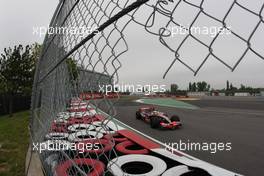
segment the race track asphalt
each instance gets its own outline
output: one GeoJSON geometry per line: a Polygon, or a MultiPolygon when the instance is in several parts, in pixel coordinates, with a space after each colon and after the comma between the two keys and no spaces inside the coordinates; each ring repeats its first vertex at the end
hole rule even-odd
{"type": "Polygon", "coordinates": [[[170,115],[176,114],[180,116],[183,126],[181,129],[173,130],[167,130],[151,129],[149,124],[135,119],[135,111],[143,105],[141,104],[123,100],[115,104],[115,107],[117,111],[117,119],[121,121],[135,129],[140,131],[162,142],[169,143],[180,143],[180,141],[187,143],[193,142],[202,143],[204,142],[209,143],[231,143],[232,151],[217,151],[216,153],[212,153],[209,151],[182,151],[200,159],[237,173],[252,176],[258,176],[263,175],[264,157],[264,99],[250,98],[207,98],[196,101],[186,101],[201,108],[199,109],[182,109],[170,107],[157,107],[160,111],[164,111],[170,115]]]}

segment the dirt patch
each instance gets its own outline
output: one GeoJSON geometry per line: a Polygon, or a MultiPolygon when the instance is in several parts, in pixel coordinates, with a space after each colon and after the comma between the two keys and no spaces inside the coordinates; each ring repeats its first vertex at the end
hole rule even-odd
{"type": "Polygon", "coordinates": [[[7,172],[9,171],[9,167],[7,163],[0,163],[0,173],[7,172]]]}

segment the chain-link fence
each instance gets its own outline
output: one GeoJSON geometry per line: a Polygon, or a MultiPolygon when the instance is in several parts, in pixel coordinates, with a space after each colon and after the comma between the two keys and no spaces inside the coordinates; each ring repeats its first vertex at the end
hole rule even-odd
{"type": "MultiPolygon", "coordinates": [[[[115,98],[119,95],[107,96],[100,94],[100,86],[117,84],[119,80],[118,72],[122,65],[119,57],[128,50],[128,45],[125,39],[125,30],[130,22],[142,26],[150,33],[157,36],[162,44],[174,54],[173,61],[164,75],[164,78],[176,61],[181,63],[193,72],[197,74],[208,60],[215,59],[233,71],[250,51],[263,60],[263,47],[259,46],[255,35],[263,34],[263,1],[258,12],[253,11],[238,1],[225,1],[226,10],[222,17],[216,17],[206,7],[207,1],[203,0],[194,2],[185,0],[158,0],[153,1],[143,0],[130,1],[126,0],[61,0],[50,24],[50,28],[44,41],[42,55],[37,66],[33,91],[31,128],[32,140],[34,144],[45,144],[40,156],[46,175],[88,175],[115,175],[113,169],[116,162],[115,158],[121,155],[116,149],[116,144],[122,140],[122,136],[116,137],[114,133],[118,129],[118,125],[113,122],[116,115],[113,102],[110,98],[115,98]],[[229,38],[236,38],[245,45],[234,65],[230,65],[226,60],[217,54],[217,42],[221,39],[223,31],[229,32],[229,38]],[[255,25],[246,36],[229,27],[228,19],[235,8],[239,8],[242,12],[252,16],[256,19],[255,25]],[[218,30],[213,37],[208,39],[200,38],[196,35],[198,28],[194,28],[201,18],[206,18],[219,26],[218,30]],[[187,45],[192,48],[198,48],[201,53],[202,61],[196,69],[185,61],[185,52],[183,48],[187,45]],[[182,12],[188,9],[194,14],[190,15],[177,17],[182,12]],[[93,147],[88,150],[80,149],[81,144],[89,144],[93,147]],[[45,150],[49,146],[57,146],[60,150],[55,151],[45,150]],[[101,114],[97,106],[104,107],[105,113],[101,114]],[[185,35],[175,35],[180,29],[185,35]],[[188,21],[188,25],[181,24],[182,17],[184,22],[188,21]],[[68,149],[74,143],[75,150],[68,149]]],[[[171,167],[179,165],[176,161],[171,167]]],[[[161,161],[160,169],[165,164],[161,161]]],[[[139,167],[139,172],[143,172],[139,167]]]]}
{"type": "Polygon", "coordinates": [[[156,1],[156,3],[146,5],[150,8],[148,17],[145,23],[140,22],[133,18],[133,21],[141,25],[143,25],[148,32],[159,37],[160,42],[175,56],[164,75],[163,78],[165,78],[167,74],[175,63],[178,62],[182,64],[196,75],[205,64],[210,60],[215,59],[232,71],[234,71],[244,58],[248,55],[252,53],[260,59],[264,59],[263,47],[262,46],[263,41],[264,20],[263,22],[264,5],[264,1],[254,1],[250,2],[235,0],[226,0],[222,2],[201,0],[197,1],[185,0],[169,0],[167,1],[156,1]],[[198,49],[199,54],[190,56],[187,52],[193,52],[198,49]],[[196,67],[190,62],[199,59],[200,62],[196,67]],[[236,50],[239,49],[234,55],[231,50],[236,50]],[[229,60],[235,60],[235,63],[230,63],[229,60]],[[222,47],[227,44],[227,47],[222,47]]]}

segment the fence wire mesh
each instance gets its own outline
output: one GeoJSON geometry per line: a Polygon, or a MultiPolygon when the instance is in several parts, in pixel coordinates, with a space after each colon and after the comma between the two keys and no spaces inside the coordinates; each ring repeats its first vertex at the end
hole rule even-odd
{"type": "Polygon", "coordinates": [[[119,57],[129,49],[125,37],[125,30],[130,22],[144,27],[147,32],[158,37],[160,42],[175,56],[164,75],[164,79],[176,62],[181,63],[196,75],[209,59],[215,59],[233,71],[250,51],[261,59],[264,59],[263,47],[258,45],[256,35],[263,34],[263,15],[264,3],[260,4],[258,12],[252,10],[239,1],[235,0],[224,2],[226,9],[223,14],[216,16],[208,9],[206,0],[194,1],[180,0],[176,1],[172,0],[137,0],[133,1],[123,0],[92,0],[88,1],[82,0],[61,0],[50,24],[53,30],[65,31],[61,34],[46,35],[43,47],[42,55],[39,61],[35,77],[32,100],[32,108],[31,131],[33,143],[41,143],[50,141],[52,145],[70,145],[69,142],[79,143],[83,141],[91,140],[99,142],[101,152],[96,153],[86,152],[81,153],[67,150],[53,151],[43,151],[40,156],[46,175],[85,175],[89,172],[95,175],[111,175],[109,168],[118,154],[114,148],[116,142],[111,135],[107,143],[101,136],[114,133],[107,125],[112,122],[116,114],[113,101],[108,97],[98,94],[100,85],[112,85],[119,82],[118,72],[122,65],[119,57]],[[235,64],[231,65],[226,59],[218,55],[217,42],[221,40],[226,42],[221,33],[224,29],[230,32],[230,38],[239,40],[244,46],[240,52],[235,64]],[[255,19],[255,24],[247,34],[228,27],[230,22],[229,18],[235,8],[255,19]],[[216,33],[214,37],[206,38],[200,38],[194,33],[193,29],[201,18],[207,18],[210,22],[217,25],[221,30],[216,33]],[[198,48],[201,53],[202,60],[198,67],[186,62],[186,53],[183,48],[187,45],[192,48],[198,48]],[[65,32],[66,29],[74,27],[89,29],[93,32],[87,33],[65,32]],[[97,114],[99,107],[105,109],[104,119],[100,124],[96,121],[102,117],[97,114]],[[185,31],[185,35],[173,35],[173,27],[179,27],[185,31]],[[181,12],[188,9],[193,13],[182,16],[181,12]],[[68,167],[67,173],[62,169],[68,167]],[[106,169],[102,165],[107,165],[106,169]]]}
{"type": "MultiPolygon", "coordinates": [[[[175,57],[163,76],[164,79],[176,61],[180,62],[182,64],[196,75],[209,59],[215,59],[233,72],[250,51],[260,59],[264,59],[263,46],[262,48],[264,23],[263,16],[264,2],[262,1],[247,2],[242,0],[226,0],[222,2],[201,0],[197,1],[187,0],[170,0],[166,1],[158,1],[151,3],[150,2],[146,5],[151,9],[145,24],[133,18],[133,21],[143,26],[150,33],[159,37],[159,41],[174,54],[175,57]],[[187,44],[189,46],[189,50],[197,48],[201,54],[201,62],[198,66],[194,66],[190,63],[186,62],[186,50],[184,50],[187,44]],[[220,49],[223,45],[230,43],[240,46],[232,46],[233,48],[240,47],[240,51],[234,56],[236,60],[234,64],[228,63],[229,58],[218,53],[226,53],[230,54],[230,48],[220,49]],[[208,35],[210,32],[210,25],[219,28],[213,37],[208,35]],[[202,31],[200,30],[205,30],[207,38],[200,35],[202,31]],[[239,21],[244,21],[240,18],[244,18],[245,25],[238,22],[239,21]],[[222,36],[224,31],[230,35],[222,36]],[[220,8],[212,7],[213,3],[220,8]],[[251,4],[256,8],[248,7],[251,4]]],[[[189,58],[191,60],[198,58],[189,58]]]]}

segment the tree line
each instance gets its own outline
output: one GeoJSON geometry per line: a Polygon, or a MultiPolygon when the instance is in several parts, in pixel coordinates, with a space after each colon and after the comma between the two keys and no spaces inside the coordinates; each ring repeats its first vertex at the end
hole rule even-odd
{"type": "Polygon", "coordinates": [[[194,83],[190,82],[188,87],[188,91],[197,92],[195,91],[201,92],[206,91],[210,91],[211,85],[204,81],[201,82],[196,82],[198,83],[194,82],[192,82],[194,83]]]}
{"type": "Polygon", "coordinates": [[[8,112],[12,117],[13,111],[14,96],[20,95],[30,97],[31,95],[32,87],[34,78],[35,68],[36,63],[40,55],[42,46],[36,43],[35,44],[23,46],[22,45],[14,46],[13,48],[9,47],[4,49],[0,56],[0,95],[2,99],[2,106],[8,109],[8,112]]]}
{"type": "Polygon", "coordinates": [[[251,94],[256,94],[258,93],[263,89],[259,88],[255,88],[241,84],[240,83],[240,87],[237,87],[232,83],[228,80],[226,82],[226,87],[221,89],[216,89],[212,88],[210,84],[204,81],[194,82],[189,82],[189,84],[187,90],[180,90],[178,85],[176,84],[171,84],[171,88],[169,92],[169,93],[176,94],[183,94],[188,92],[186,91],[195,92],[206,92],[204,91],[211,92],[215,92],[224,93],[227,95],[233,95],[237,92],[247,92],[251,94]]]}

